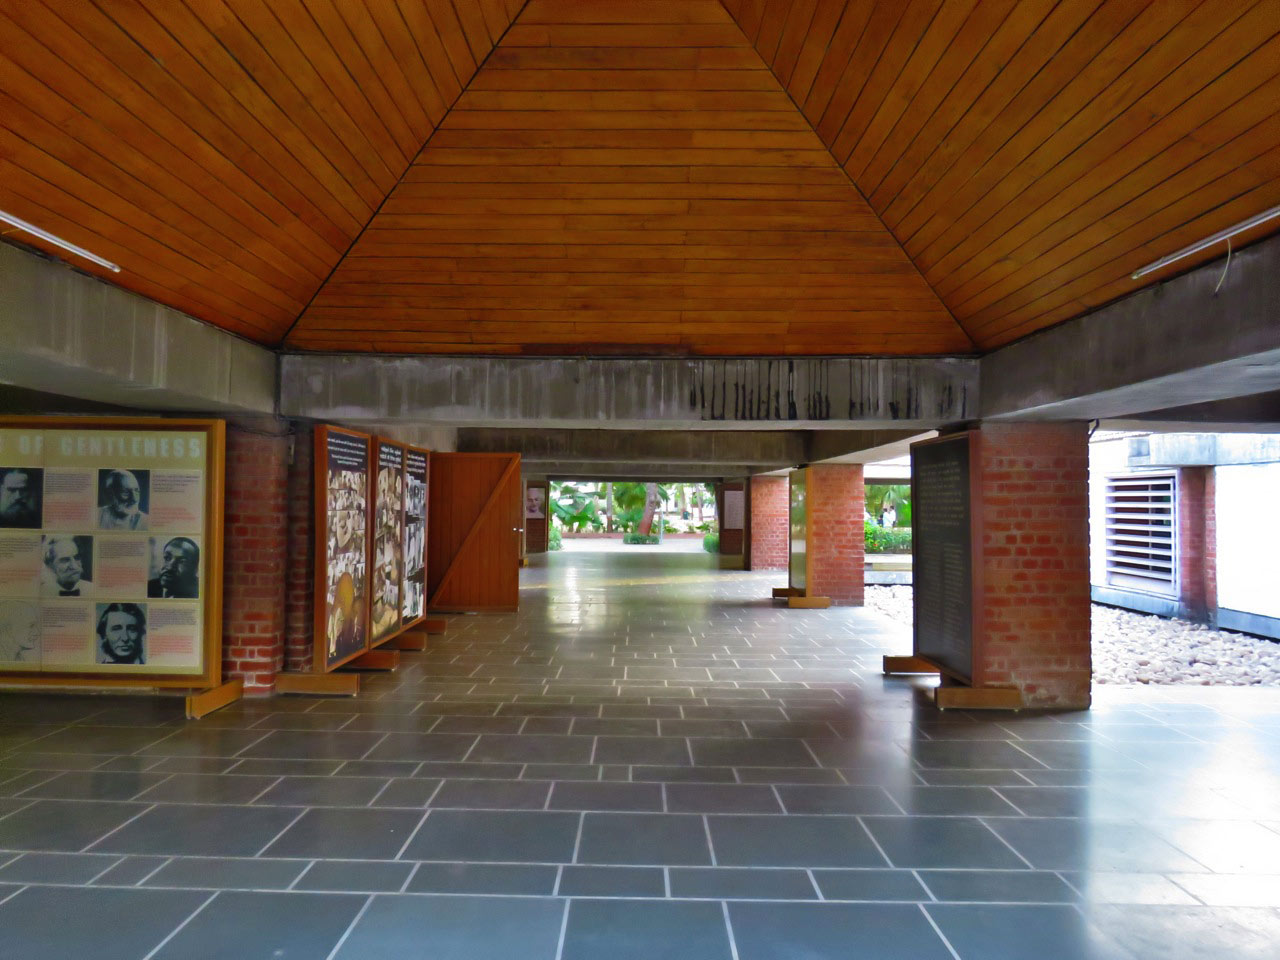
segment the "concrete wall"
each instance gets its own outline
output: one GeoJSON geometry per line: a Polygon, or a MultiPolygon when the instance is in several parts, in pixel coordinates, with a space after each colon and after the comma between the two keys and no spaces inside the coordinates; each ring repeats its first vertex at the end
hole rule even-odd
{"type": "Polygon", "coordinates": [[[1219,610],[1236,611],[1274,620],[1280,627],[1280,463],[1218,467],[1215,472],[1215,507],[1217,526],[1217,573],[1219,610]]]}

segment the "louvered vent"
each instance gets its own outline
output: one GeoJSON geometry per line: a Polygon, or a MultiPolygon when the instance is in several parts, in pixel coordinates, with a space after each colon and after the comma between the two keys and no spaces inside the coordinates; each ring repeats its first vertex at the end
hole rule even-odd
{"type": "Polygon", "coordinates": [[[1108,478],[1106,504],[1106,572],[1108,585],[1165,595],[1177,595],[1176,473],[1118,475],[1108,478]]]}

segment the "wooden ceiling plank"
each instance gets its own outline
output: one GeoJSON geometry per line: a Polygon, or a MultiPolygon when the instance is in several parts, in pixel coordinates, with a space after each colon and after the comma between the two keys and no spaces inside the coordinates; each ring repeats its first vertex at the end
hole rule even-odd
{"type": "Polygon", "coordinates": [[[694,91],[763,91],[772,93],[777,91],[777,82],[766,69],[718,70],[700,70],[695,68],[615,69],[596,67],[589,69],[508,69],[497,65],[488,66],[476,75],[459,103],[465,104],[473,91],[640,91],[650,93],[669,91],[682,93],[694,91]]]}
{"type": "Polygon", "coordinates": [[[895,120],[913,93],[922,85],[947,42],[953,38],[968,11],[970,0],[912,0],[845,119],[827,143],[838,163],[845,165],[854,146],[863,141],[881,142],[887,130],[878,133],[870,125],[886,111],[895,120]]]}
{"type": "MultiPolygon", "coordinates": [[[[21,69],[6,76],[6,89],[35,91],[25,77],[35,79],[46,91],[61,90],[80,108],[65,115],[69,127],[94,138],[119,136],[146,146],[148,152],[129,158],[156,176],[162,176],[184,193],[192,193],[190,182],[200,183],[198,205],[212,206],[208,192],[213,192],[229,214],[250,231],[270,230],[273,216],[287,216],[287,210],[215,147],[192,133],[186,124],[130,80],[117,73],[103,56],[65,23],[56,17],[40,18],[41,35],[52,40],[54,48],[44,47],[28,32],[26,42],[13,43],[9,52],[21,69]],[[166,173],[171,170],[184,171],[181,179],[166,173]],[[101,127],[89,117],[103,121],[101,127]]],[[[284,237],[282,245],[303,262],[319,263],[327,246],[307,230],[295,238],[284,237]]],[[[16,37],[22,29],[10,19],[6,32],[16,37]]]]}
{"type": "MultiPolygon", "coordinates": [[[[847,0],[818,0],[814,15],[807,28],[790,77],[785,86],[790,96],[802,109],[808,119],[821,114],[825,101],[811,113],[808,105],[812,90],[821,69],[830,59],[828,55],[850,6],[847,0]]],[[[858,17],[861,12],[857,8],[848,14],[852,17],[858,17]]],[[[869,17],[869,9],[863,9],[861,13],[869,17]]],[[[855,35],[849,43],[857,43],[855,35]]]]}
{"type": "Polygon", "coordinates": [[[838,82],[822,114],[816,118],[810,115],[815,130],[824,143],[831,143],[857,100],[868,78],[879,62],[905,13],[912,8],[911,0],[904,3],[876,3],[857,44],[839,75],[838,82]]]}
{"type": "Polygon", "coordinates": [[[456,101],[471,74],[459,77],[442,41],[441,37],[425,5],[419,0],[395,0],[395,6],[409,34],[413,38],[421,58],[441,98],[447,107],[456,101]]]}
{"type": "Polygon", "coordinates": [[[1043,19],[1037,20],[1038,5],[1027,20],[1015,20],[1019,27],[1029,27],[1029,35],[1014,33],[1005,37],[1007,44],[988,46],[975,64],[980,65],[969,78],[956,104],[959,115],[938,141],[922,144],[924,156],[913,157],[900,186],[891,198],[871,201],[890,229],[901,239],[909,238],[921,216],[910,219],[917,204],[949,170],[955,170],[957,161],[990,126],[1031,78],[1035,77],[1097,8],[1101,0],[1073,0],[1073,4],[1056,4],[1043,19]]]}
{"type": "MultiPolygon", "coordinates": [[[[1009,292],[1008,280],[1016,270],[1025,277],[1093,245],[1088,239],[1100,231],[1112,233],[1123,218],[1141,219],[1152,203],[1161,204],[1189,192],[1183,185],[1194,181],[1194,189],[1221,177],[1227,177],[1280,140],[1280,116],[1274,107],[1280,100],[1280,77],[1273,66],[1265,78],[1249,78],[1244,70],[1233,71],[1214,84],[1211,93],[1240,99],[1224,108],[1208,94],[1192,98],[1137,139],[1155,144],[1132,142],[1109,161],[1115,179],[1100,185],[1077,181],[1062,196],[1058,219],[1051,224],[1033,223],[1024,227],[1022,241],[1008,254],[951,291],[958,309],[966,314],[1009,292]]],[[[1250,60],[1265,69],[1268,55],[1280,64],[1280,43],[1273,42],[1268,53],[1250,60]]]]}
{"type": "MultiPolygon", "coordinates": [[[[278,318],[299,308],[320,277],[291,277],[279,275],[264,280],[261,261],[207,228],[192,231],[176,229],[171,223],[185,220],[180,211],[167,222],[156,215],[170,212],[164,202],[148,204],[125,198],[103,183],[104,178],[89,179],[71,164],[77,151],[60,148],[54,154],[0,126],[0,143],[5,146],[4,156],[19,170],[41,171],[27,182],[40,185],[28,192],[27,196],[60,213],[68,222],[77,223],[76,210],[84,210],[88,226],[88,211],[101,211],[128,232],[132,242],[150,249],[148,256],[166,262],[177,272],[190,267],[200,271],[214,283],[221,270],[238,285],[243,285],[253,299],[247,302],[253,309],[278,318]]],[[[131,248],[122,241],[113,241],[114,257],[131,248]]],[[[0,102],[8,110],[18,109],[2,92],[0,102]]],[[[9,181],[15,186],[20,180],[9,181]]]]}
{"type": "Polygon", "coordinates": [[[573,24],[533,24],[523,21],[512,26],[503,42],[503,48],[552,47],[587,47],[607,49],[651,48],[741,47],[742,34],[733,23],[573,24]]]}
{"type": "MultiPolygon", "coordinates": [[[[348,77],[327,79],[301,46],[308,35],[288,28],[288,22],[277,19],[278,4],[267,5],[257,0],[202,0],[191,7],[190,15],[201,18],[209,32],[226,48],[227,54],[247,69],[268,94],[335,168],[359,198],[360,203],[348,205],[352,218],[362,224],[381,199],[393,175],[385,157],[394,154],[395,144],[383,133],[381,139],[370,131],[368,103],[354,97],[348,77]]],[[[177,17],[187,8],[182,4],[156,4],[157,16],[170,23],[169,29],[185,40],[199,35],[177,17]]]]}
{"type": "MultiPolygon", "coordinates": [[[[333,0],[305,0],[306,8],[339,58],[342,67],[349,75],[395,141],[402,166],[407,166],[422,144],[424,136],[416,132],[411,114],[417,105],[416,97],[402,89],[403,83],[398,71],[386,63],[385,48],[372,55],[379,61],[376,65],[347,18],[366,24],[367,17],[360,17],[360,7],[347,3],[334,4],[333,0]]],[[[419,129],[426,129],[426,119],[422,115],[419,129]]]]}
{"type": "Polygon", "coordinates": [[[910,255],[927,240],[914,236],[941,207],[954,201],[954,195],[993,153],[1037,113],[1043,102],[1067,84],[1105,46],[1109,32],[1133,17],[1136,6],[1126,0],[1106,0],[1100,5],[1093,1],[1059,5],[1024,44],[1005,71],[983,92],[963,121],[948,137],[948,142],[921,167],[882,213],[910,255]],[[945,181],[948,193],[937,189],[945,181]]]}
{"type": "Polygon", "coordinates": [[[766,64],[774,63],[787,19],[795,5],[794,0],[787,0],[783,2],[776,1],[767,3],[762,16],[760,26],[753,45],[766,64]]]}
{"type": "Polygon", "coordinates": [[[987,45],[995,42],[1002,28],[1019,10],[1029,7],[1020,0],[981,0],[975,6],[952,43],[942,54],[924,86],[915,94],[884,140],[873,151],[857,145],[845,164],[846,170],[865,193],[873,192],[929,123],[937,116],[987,45]]]}
{"type": "Polygon", "coordinates": [[[692,130],[785,131],[813,135],[807,124],[797,111],[733,111],[698,112],[683,110],[509,110],[505,111],[458,109],[451,115],[450,130],[692,130]]]}
{"type": "MultiPolygon", "coordinates": [[[[293,118],[279,107],[240,58],[232,57],[224,46],[197,22],[183,3],[159,4],[158,14],[183,20],[177,31],[157,19],[136,0],[123,0],[113,9],[118,27],[131,35],[150,57],[163,63],[163,72],[181,85],[188,116],[195,105],[205,108],[234,137],[259,154],[262,162],[246,168],[304,224],[324,240],[334,252],[341,252],[360,223],[359,212],[369,208],[343,172],[334,165],[293,118]]],[[[331,144],[342,152],[336,137],[331,144]]],[[[162,94],[164,89],[148,84],[162,94]]],[[[227,12],[227,21],[235,19],[227,12]]]]}
{"type": "Polygon", "coordinates": [[[754,44],[764,17],[765,6],[770,0],[741,0],[739,8],[734,15],[747,40],[754,44]]]}
{"type": "Polygon", "coordinates": [[[478,91],[471,88],[459,101],[457,109],[465,112],[516,111],[543,112],[591,110],[600,113],[656,110],[670,112],[727,111],[798,115],[788,98],[779,91],[773,93],[725,90],[711,91],[621,91],[573,90],[546,92],[532,91],[478,91]]]}
{"type": "MultiPolygon", "coordinates": [[[[410,95],[415,99],[422,121],[421,126],[413,127],[423,143],[450,108],[456,96],[446,99],[441,92],[397,3],[383,2],[370,5],[368,9],[379,38],[391,54],[390,61],[395,64],[410,95]]],[[[452,79],[452,70],[448,69],[447,75],[452,79]]]]}
{"type": "Polygon", "coordinates": [[[530,0],[520,18],[522,23],[536,24],[617,23],[641,25],[651,23],[726,23],[729,17],[716,0],[607,0],[592,2],[581,0],[530,0]]]}
{"type": "MultiPolygon", "coordinates": [[[[234,281],[235,271],[228,271],[226,282],[208,289],[191,285],[188,278],[192,270],[211,277],[218,276],[218,263],[203,264],[171,249],[144,234],[133,233],[131,227],[89,204],[48,189],[49,184],[6,159],[0,159],[0,169],[6,173],[5,201],[7,208],[25,219],[42,224],[61,236],[74,235],[95,252],[106,257],[118,257],[129,249],[120,237],[125,235],[147,250],[152,257],[147,263],[147,272],[137,279],[183,294],[196,316],[224,316],[264,330],[275,329],[286,314],[243,291],[234,281]]],[[[76,260],[76,267],[93,270],[102,277],[107,272],[76,260]]],[[[19,239],[26,243],[29,238],[18,233],[19,239]]],[[[132,284],[135,279],[132,274],[127,278],[132,284]]]]}
{"type": "Polygon", "coordinates": [[[475,0],[453,0],[452,5],[461,27],[473,58],[477,64],[484,63],[498,37],[490,36],[481,8],[475,0]]]}
{"type": "Polygon", "coordinates": [[[462,24],[451,0],[422,0],[431,20],[435,25],[438,34],[453,65],[454,71],[465,89],[467,85],[466,78],[475,76],[478,64],[484,59],[473,54],[462,24]]]}
{"type": "MultiPolygon", "coordinates": [[[[1149,7],[1152,18],[1139,18],[1113,34],[1116,39],[1055,96],[1047,100],[1045,107],[976,171],[957,196],[951,223],[939,231],[937,217],[913,239],[920,263],[930,270],[953,250],[960,256],[951,258],[953,264],[967,257],[960,249],[971,245],[968,237],[1020,196],[1028,198],[1027,187],[1049,201],[1053,198],[1039,186],[1052,180],[1060,190],[1068,179],[1086,175],[1095,180],[1111,175],[1111,167],[1101,173],[1092,169],[1126,141],[1137,135],[1168,105],[1151,100],[1152,88],[1167,87],[1170,71],[1183,70],[1182,65],[1228,21],[1214,15],[1215,5],[1204,5],[1194,12],[1212,17],[1213,23],[1198,22],[1194,16],[1177,29],[1179,15],[1188,9],[1171,5],[1149,7]],[[1151,110],[1135,106],[1151,103],[1151,110]]],[[[1172,91],[1174,104],[1194,88],[1172,91]]]]}
{"type": "Polygon", "coordinates": [[[504,0],[480,0],[481,11],[486,27],[490,42],[489,47],[497,43],[511,24],[512,17],[507,11],[504,4],[504,0]]]}
{"type": "Polygon", "coordinates": [[[779,80],[784,89],[790,89],[790,84],[806,38],[811,29],[814,17],[818,7],[818,0],[797,0],[787,6],[785,18],[777,47],[769,63],[774,74],[779,80]]]}

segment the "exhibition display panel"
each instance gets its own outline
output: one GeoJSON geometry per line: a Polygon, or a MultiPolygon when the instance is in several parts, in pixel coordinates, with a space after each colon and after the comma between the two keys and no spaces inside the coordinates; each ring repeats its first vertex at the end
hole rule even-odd
{"type": "Polygon", "coordinates": [[[0,683],[209,688],[221,684],[221,619],[224,421],[147,418],[98,418],[0,417],[0,683]]]}

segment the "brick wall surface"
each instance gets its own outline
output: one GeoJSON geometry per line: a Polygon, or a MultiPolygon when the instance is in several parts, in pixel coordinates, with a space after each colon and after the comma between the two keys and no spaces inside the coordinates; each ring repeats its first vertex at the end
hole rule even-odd
{"type": "Polygon", "coordinates": [[[224,551],[223,611],[223,667],[225,678],[243,678],[246,695],[264,695],[273,692],[275,675],[283,663],[284,611],[284,590],[287,553],[285,546],[287,497],[286,488],[289,437],[228,424],[227,437],[224,551]]]}
{"type": "Polygon", "coordinates": [[[864,557],[865,549],[864,516],[865,491],[862,464],[821,464],[810,467],[807,494],[807,506],[810,518],[808,550],[812,558],[812,578],[807,590],[808,595],[830,597],[833,605],[860,606],[864,601],[864,557]]]}
{"type": "Polygon", "coordinates": [[[1208,467],[1186,467],[1178,469],[1177,490],[1179,596],[1182,616],[1202,623],[1208,619],[1206,558],[1208,543],[1205,529],[1210,508],[1207,497],[1207,479],[1213,470],[1208,467]]]}
{"type": "Polygon", "coordinates": [[[778,476],[753,476],[750,481],[750,570],[787,570],[789,554],[789,494],[787,478],[778,476]]]}
{"type": "Polygon", "coordinates": [[[296,436],[293,461],[289,468],[287,482],[287,546],[289,559],[285,587],[285,668],[292,672],[305,672],[311,670],[314,647],[314,593],[315,557],[313,488],[314,484],[314,435],[302,429],[296,436]]]}
{"type": "Polygon", "coordinates": [[[981,512],[981,590],[980,599],[981,661],[975,663],[975,683],[1018,686],[1029,706],[1083,708],[1089,706],[1091,677],[1087,475],[1088,469],[1087,431],[1084,424],[990,424],[982,426],[980,442],[981,487],[975,493],[981,512]]]}

